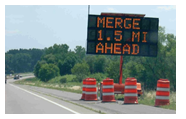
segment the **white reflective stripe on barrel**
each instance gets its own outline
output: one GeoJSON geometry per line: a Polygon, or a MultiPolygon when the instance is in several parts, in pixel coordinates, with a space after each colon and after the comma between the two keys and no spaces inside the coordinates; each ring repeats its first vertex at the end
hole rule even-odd
{"type": "Polygon", "coordinates": [[[114,95],[114,93],[102,93],[103,96],[112,95],[114,95]]]}
{"type": "Polygon", "coordinates": [[[108,86],[103,86],[103,88],[114,88],[114,86],[112,85],[106,85],[108,86]]]}
{"type": "Polygon", "coordinates": [[[133,93],[125,93],[124,96],[137,96],[137,94],[133,93]]]}
{"type": "Polygon", "coordinates": [[[97,92],[85,92],[85,94],[97,94],[97,92]]]}
{"type": "Polygon", "coordinates": [[[85,93],[87,91],[82,91],[82,93],[85,93]]]}
{"type": "Polygon", "coordinates": [[[125,89],[137,89],[137,86],[125,86],[125,89]]]}
{"type": "Polygon", "coordinates": [[[95,88],[97,86],[95,85],[87,85],[84,87],[89,88],[95,88]]]}
{"type": "Polygon", "coordinates": [[[83,87],[86,87],[86,85],[83,85],[83,87]]]}
{"type": "Polygon", "coordinates": [[[156,99],[164,99],[168,100],[169,98],[169,96],[156,96],[156,99]]]}
{"type": "Polygon", "coordinates": [[[170,91],[170,88],[157,88],[157,91],[170,91]]]}

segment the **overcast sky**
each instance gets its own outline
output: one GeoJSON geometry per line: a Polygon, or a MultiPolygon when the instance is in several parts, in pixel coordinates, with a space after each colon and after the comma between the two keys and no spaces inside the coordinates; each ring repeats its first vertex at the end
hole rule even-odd
{"type": "MultiPolygon", "coordinates": [[[[31,6],[19,5],[21,6],[15,5],[6,5],[5,8],[5,52],[11,49],[16,49],[23,48],[27,49],[32,48],[37,48],[41,49],[52,46],[56,43],[57,44],[67,44],[70,48],[70,49],[74,50],[75,46],[79,45],[85,47],[86,45],[87,32],[88,6],[86,5],[54,5],[50,6],[44,5],[31,6]]],[[[171,33],[176,35],[176,6],[164,5],[116,5],[90,5],[90,14],[95,14],[99,15],[102,12],[128,13],[146,14],[146,17],[154,17],[159,18],[159,25],[165,27],[166,33],[171,33]]]]}

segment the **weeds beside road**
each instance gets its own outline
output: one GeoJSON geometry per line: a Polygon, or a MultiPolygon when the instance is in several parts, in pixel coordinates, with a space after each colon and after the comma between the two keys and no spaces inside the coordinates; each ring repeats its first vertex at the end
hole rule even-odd
{"type": "Polygon", "coordinates": [[[42,87],[47,88],[55,89],[65,91],[78,93],[82,93],[82,88],[81,90],[82,84],[83,83],[75,82],[71,82],[71,81],[74,77],[74,75],[67,75],[63,76],[57,77],[47,82],[43,82],[39,80],[39,79],[35,77],[33,78],[29,78],[22,80],[15,81],[16,84],[20,84],[34,86],[42,87]],[[69,80],[65,83],[60,83],[60,79],[65,77],[68,77],[69,80]]]}
{"type": "MultiPolygon", "coordinates": [[[[145,90],[143,95],[138,99],[139,104],[150,105],[150,106],[154,106],[155,103],[156,91],[152,90],[154,91],[150,90],[152,91],[147,91],[145,90]]],[[[170,98],[169,96],[170,105],[164,106],[160,106],[163,108],[169,109],[176,110],[176,92],[170,91],[170,98]]]]}
{"type": "MultiPolygon", "coordinates": [[[[55,89],[65,91],[77,93],[81,94],[82,92],[82,83],[78,82],[73,82],[73,80],[75,76],[73,75],[67,75],[58,77],[52,79],[46,83],[41,81],[37,78],[30,78],[22,80],[19,80],[14,83],[20,84],[34,86],[42,87],[47,88],[55,89]],[[62,83],[59,81],[63,78],[69,79],[65,82],[67,83],[62,83]]],[[[145,90],[143,95],[139,97],[138,102],[140,104],[148,105],[150,106],[154,106],[155,103],[156,91],[149,91],[145,90]]],[[[170,105],[164,106],[159,106],[162,108],[176,110],[176,92],[171,91],[170,94],[170,105]]],[[[119,95],[115,95],[115,99],[118,100],[124,100],[124,95],[122,94],[117,94],[119,95]]],[[[98,95],[99,97],[99,93],[98,91],[98,95]]]]}

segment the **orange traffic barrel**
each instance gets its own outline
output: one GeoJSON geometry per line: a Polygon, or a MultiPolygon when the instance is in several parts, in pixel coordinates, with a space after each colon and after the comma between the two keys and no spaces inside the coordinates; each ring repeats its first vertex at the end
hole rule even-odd
{"type": "Polygon", "coordinates": [[[157,88],[156,93],[155,106],[169,105],[170,104],[169,100],[170,92],[170,81],[167,79],[159,79],[157,82],[157,88]]]}
{"type": "Polygon", "coordinates": [[[97,100],[97,90],[96,83],[96,79],[92,78],[87,78],[86,81],[85,95],[85,99],[83,99],[87,101],[88,100],[93,100],[91,101],[96,100],[97,100]]]}
{"type": "Polygon", "coordinates": [[[128,103],[133,104],[138,104],[138,100],[137,93],[138,95],[137,90],[137,79],[133,78],[128,78],[125,80],[125,84],[124,99],[124,104],[130,104],[128,103]]]}
{"type": "Polygon", "coordinates": [[[85,93],[86,83],[86,79],[83,79],[82,94],[81,100],[84,100],[85,98],[85,93]]]}
{"type": "Polygon", "coordinates": [[[113,79],[107,78],[103,80],[102,89],[102,102],[115,102],[116,100],[115,101],[114,90],[114,84],[113,79]]]}

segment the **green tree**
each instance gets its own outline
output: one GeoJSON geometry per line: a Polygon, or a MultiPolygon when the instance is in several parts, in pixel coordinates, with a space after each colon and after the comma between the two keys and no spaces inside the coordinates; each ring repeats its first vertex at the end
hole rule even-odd
{"type": "Polygon", "coordinates": [[[21,49],[16,49],[10,50],[5,53],[5,73],[12,73],[9,71],[14,71],[15,73],[26,72],[30,72],[34,70],[34,67],[38,60],[40,60],[40,59],[44,52],[44,50],[38,49],[32,48],[34,49],[23,49],[19,48],[21,49]]]}
{"type": "Polygon", "coordinates": [[[78,61],[78,59],[76,55],[74,54],[76,53],[68,53],[67,57],[65,58],[64,62],[61,62],[62,64],[63,65],[57,64],[61,66],[59,68],[60,70],[60,75],[62,75],[71,74],[71,70],[78,61]]]}
{"type": "Polygon", "coordinates": [[[56,65],[52,64],[45,64],[41,65],[41,68],[39,70],[39,76],[40,80],[46,82],[53,78],[57,76],[59,76],[59,69],[56,65]]]}
{"type": "Polygon", "coordinates": [[[120,61],[110,61],[109,65],[110,66],[106,67],[106,71],[108,75],[109,78],[114,79],[114,82],[117,83],[119,82],[119,71],[120,61]]]}
{"type": "Polygon", "coordinates": [[[87,57],[86,55],[84,59],[85,61],[89,66],[90,71],[91,75],[93,73],[95,73],[95,66],[96,56],[94,55],[87,55],[87,57]]]}
{"type": "Polygon", "coordinates": [[[39,77],[39,71],[42,65],[48,63],[46,61],[42,60],[43,61],[38,61],[35,66],[34,69],[34,75],[37,77],[39,77]]]}
{"type": "Polygon", "coordinates": [[[76,46],[76,48],[74,50],[78,57],[82,60],[85,56],[85,48],[84,48],[81,46],[76,46]]]}
{"type": "Polygon", "coordinates": [[[56,59],[55,55],[51,54],[46,54],[48,55],[43,56],[43,60],[44,60],[48,63],[54,63],[52,64],[56,63],[56,59]]]}
{"type": "Polygon", "coordinates": [[[95,63],[94,64],[95,73],[99,73],[97,72],[101,73],[104,73],[105,71],[106,66],[107,68],[107,58],[105,56],[101,55],[99,55],[96,59],[95,63]]]}
{"type": "Polygon", "coordinates": [[[76,75],[77,80],[80,82],[87,76],[90,74],[89,67],[87,63],[79,63],[75,64],[73,68],[71,70],[72,74],[76,75]]]}

